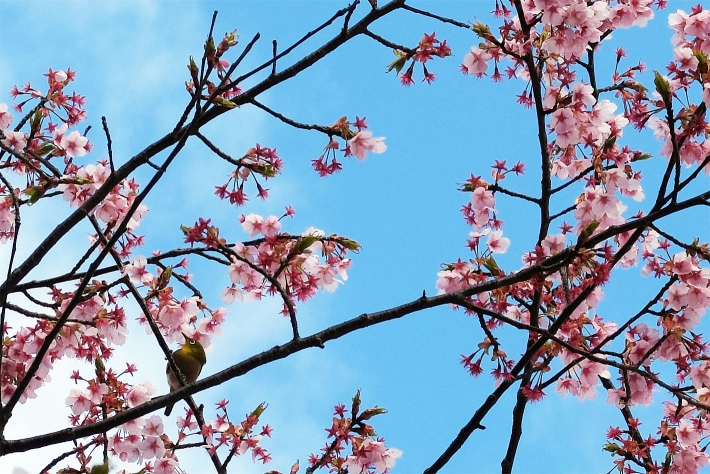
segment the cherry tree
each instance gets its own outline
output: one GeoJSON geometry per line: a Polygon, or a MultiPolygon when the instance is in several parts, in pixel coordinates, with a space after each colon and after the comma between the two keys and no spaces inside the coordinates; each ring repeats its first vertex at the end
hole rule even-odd
{"type": "Polygon", "coordinates": [[[101,120],[102,139],[87,139],[85,97],[71,88],[79,71],[49,69],[42,84],[28,82],[10,90],[11,101],[0,104],[0,239],[9,261],[0,292],[2,340],[0,432],[5,434],[17,405],[41,403],[57,361],[76,360],[75,388],[65,394],[68,428],[18,440],[0,436],[0,456],[65,443],[67,452],[46,462],[43,472],[180,472],[180,459],[201,455],[216,473],[228,472],[235,458],[246,456],[276,472],[387,472],[407,453],[389,444],[375,427],[386,411],[358,390],[349,401],[336,400],[322,443],[290,466],[271,466],[266,441],[275,433],[268,420],[268,401],[246,409],[224,400],[202,400],[203,392],[310,348],[328,349],[328,342],[428,309],[447,306],[478,324],[477,339],[460,359],[463,373],[482,378],[489,373],[494,384],[484,402],[471,413],[443,451],[432,453],[426,472],[439,472],[480,429],[507,392],[515,392],[502,471],[511,473],[523,432],[526,407],[559,396],[590,400],[602,393],[624,421],[599,434],[599,447],[611,455],[610,471],[694,473],[709,463],[710,365],[702,321],[710,301],[710,252],[702,234],[690,236],[666,223],[709,206],[710,144],[706,108],[710,103],[710,11],[700,6],[668,15],[673,37],[666,70],[647,72],[643,63],[630,63],[623,48],[608,52],[612,31],[645,26],[665,1],[494,0],[495,24],[451,18],[395,0],[381,6],[374,1],[350,4],[285,48],[273,41],[272,55],[252,69],[245,66],[261,35],[243,39],[235,31],[217,35],[224,22],[215,12],[202,51],[186,61],[184,110],[167,134],[126,160],[114,156],[110,122],[101,120]],[[324,179],[375,154],[386,153],[385,130],[371,131],[364,116],[325,117],[322,124],[306,123],[272,108],[259,98],[360,36],[395,53],[383,81],[399,80],[404,88],[436,86],[436,63],[454,54],[445,32],[469,33],[472,47],[458,53],[460,69],[475,88],[479,79],[516,85],[519,107],[533,112],[538,147],[510,160],[489,157],[490,164],[472,163],[470,177],[461,176],[462,216],[469,229],[460,258],[431,271],[435,290],[395,306],[353,317],[305,335],[298,309],[322,292],[333,292],[345,282],[361,245],[353,238],[299,224],[291,205],[277,214],[261,215],[248,209],[256,199],[268,199],[288,158],[282,158],[275,145],[256,143],[245,151],[221,148],[206,130],[224,116],[250,106],[291,127],[322,137],[322,151],[313,151],[312,171],[324,179]],[[159,346],[173,372],[179,372],[170,350],[189,336],[207,347],[230,343],[221,328],[243,301],[277,301],[291,336],[277,346],[238,361],[222,361],[218,371],[168,394],[159,393],[151,380],[140,377],[140,356],[120,367],[113,360],[129,338],[138,337],[136,321],[150,337],[141,343],[159,346]],[[141,234],[141,222],[151,218],[146,202],[191,142],[200,143],[204,162],[226,163],[232,171],[213,186],[214,198],[238,209],[240,233],[207,213],[173,230],[184,243],[173,248],[149,248],[151,236],[141,234]],[[654,295],[632,311],[615,311],[604,305],[605,290],[630,273],[645,277],[638,284],[652,287],[654,295]],[[537,216],[533,243],[513,266],[504,259],[515,238],[515,215],[504,215],[503,200],[537,216]],[[81,226],[91,229],[89,242],[73,243],[82,253],[70,266],[38,278],[32,273],[54,247],[77,238],[72,230],[81,226]],[[25,255],[17,250],[27,236],[22,227],[45,203],[56,201],[69,208],[68,217],[46,223],[39,243],[25,255]],[[385,37],[373,30],[380,20],[395,13],[430,22],[433,29],[405,40],[385,37]],[[188,271],[198,261],[198,269],[227,276],[230,283],[221,289],[221,302],[207,299],[188,271]],[[628,142],[634,130],[650,129],[660,145],[659,157],[628,142]],[[654,426],[642,425],[634,410],[656,403],[664,407],[654,426]],[[189,408],[166,420],[155,412],[184,398],[189,408]],[[295,51],[326,33],[331,37],[298,58],[295,51]]]}

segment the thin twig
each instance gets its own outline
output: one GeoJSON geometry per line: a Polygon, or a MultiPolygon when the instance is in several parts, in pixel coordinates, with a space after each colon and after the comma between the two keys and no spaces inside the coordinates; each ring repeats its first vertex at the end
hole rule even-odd
{"type": "Polygon", "coordinates": [[[92,440],[85,445],[80,445],[73,449],[60,455],[55,458],[40,471],[42,473],[49,472],[49,470],[55,466],[61,461],[66,458],[88,448],[92,445],[98,444],[98,440],[92,440]]]}
{"type": "Polygon", "coordinates": [[[116,172],[115,171],[112,147],[112,142],[110,134],[107,123],[106,117],[102,116],[101,120],[102,120],[103,129],[105,133],[107,141],[107,150],[111,172],[112,173],[116,172]]]}
{"type": "Polygon", "coordinates": [[[437,15],[429,12],[412,7],[408,5],[404,5],[403,8],[404,9],[417,14],[427,17],[432,18],[444,23],[451,24],[460,28],[468,29],[472,28],[470,24],[461,22],[456,20],[437,15]]]}
{"type": "Polygon", "coordinates": [[[318,125],[300,123],[288,118],[264,105],[254,99],[249,102],[283,122],[296,128],[307,130],[316,130],[329,136],[339,134],[339,132],[330,127],[326,127],[318,125]]]}
{"type": "Polygon", "coordinates": [[[364,34],[369,37],[373,39],[383,45],[392,49],[401,51],[406,53],[411,56],[417,51],[399,44],[394,43],[374,33],[369,30],[365,30],[364,34]]]}

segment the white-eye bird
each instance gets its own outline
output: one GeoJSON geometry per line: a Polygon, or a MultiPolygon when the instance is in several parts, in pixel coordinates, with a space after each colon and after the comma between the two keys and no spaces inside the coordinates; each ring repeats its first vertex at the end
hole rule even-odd
{"type": "MultiPolygon", "coordinates": [[[[206,355],[203,347],[199,341],[193,339],[182,333],[185,339],[185,343],[180,349],[176,350],[172,353],[172,357],[175,363],[185,378],[188,384],[193,382],[197,379],[201,372],[202,368],[206,362],[206,355]]],[[[171,392],[181,387],[178,378],[170,368],[169,361],[166,368],[167,379],[171,392]]],[[[169,416],[175,404],[171,404],[165,408],[164,416],[169,416]]]]}

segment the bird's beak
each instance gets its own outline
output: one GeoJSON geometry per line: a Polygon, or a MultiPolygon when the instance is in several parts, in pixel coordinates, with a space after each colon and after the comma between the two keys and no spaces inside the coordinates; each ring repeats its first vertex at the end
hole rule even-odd
{"type": "Polygon", "coordinates": [[[181,333],[184,337],[185,338],[185,342],[187,342],[189,338],[184,332],[181,332],[181,333]]]}

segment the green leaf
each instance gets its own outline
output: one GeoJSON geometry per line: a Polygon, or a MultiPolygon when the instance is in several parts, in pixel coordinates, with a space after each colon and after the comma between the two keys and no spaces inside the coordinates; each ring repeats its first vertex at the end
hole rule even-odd
{"type": "Polygon", "coordinates": [[[657,71],[654,71],[655,78],[654,79],[654,83],[657,91],[663,100],[666,105],[670,105],[671,99],[670,85],[666,79],[657,71]]]}
{"type": "Polygon", "coordinates": [[[463,183],[460,188],[458,188],[459,191],[466,192],[471,192],[474,190],[472,185],[470,184],[472,183],[465,182],[467,183],[463,183]]]}
{"type": "Polygon", "coordinates": [[[394,69],[399,74],[405,65],[406,63],[406,56],[403,56],[399,57],[390,64],[387,72],[391,72],[394,69]]]}
{"type": "Polygon", "coordinates": [[[597,228],[601,222],[595,220],[589,224],[584,228],[580,234],[578,239],[577,246],[579,246],[585,242],[591,237],[593,233],[597,228]]]}
{"type": "Polygon", "coordinates": [[[103,362],[100,358],[96,358],[94,362],[95,362],[95,372],[97,376],[98,377],[102,377],[105,371],[105,367],[103,362]]]}
{"type": "Polygon", "coordinates": [[[708,73],[708,60],[707,56],[703,51],[697,50],[693,50],[693,54],[698,61],[698,71],[703,74],[708,73]]]}
{"type": "Polygon", "coordinates": [[[213,53],[214,53],[215,49],[216,49],[213,37],[210,36],[205,44],[205,52],[208,56],[213,53]]]}
{"type": "Polygon", "coordinates": [[[613,454],[620,450],[620,446],[615,443],[609,442],[607,442],[603,447],[602,449],[613,454]]]}
{"type": "Polygon", "coordinates": [[[612,149],[615,144],[617,137],[613,134],[611,137],[607,139],[603,147],[603,151],[607,151],[611,149],[612,149]]]}
{"type": "Polygon", "coordinates": [[[42,116],[42,110],[41,108],[36,111],[35,112],[31,120],[30,119],[31,130],[35,132],[39,130],[41,126],[42,116]]]}
{"type": "Polygon", "coordinates": [[[41,188],[29,188],[24,191],[24,193],[29,197],[28,202],[30,205],[35,203],[43,196],[44,192],[41,188]]]}
{"type": "Polygon", "coordinates": [[[483,266],[487,269],[495,276],[501,275],[500,274],[500,269],[496,261],[491,257],[489,257],[482,261],[483,266]]]}
{"type": "Polygon", "coordinates": [[[352,419],[356,419],[361,403],[361,396],[360,398],[361,391],[362,390],[358,389],[356,394],[353,398],[352,401],[353,401],[351,409],[351,413],[352,419]]]}
{"type": "Polygon", "coordinates": [[[489,27],[481,22],[478,22],[472,26],[472,30],[480,37],[484,38],[488,36],[491,36],[491,32],[489,27]]]}
{"type": "Polygon", "coordinates": [[[266,402],[262,402],[252,411],[251,415],[258,419],[263,412],[265,411],[268,406],[266,402]]]}
{"type": "Polygon", "coordinates": [[[157,281],[156,289],[160,290],[166,288],[169,282],[172,275],[173,267],[168,265],[163,271],[158,278],[158,283],[157,281]]]}
{"type": "Polygon", "coordinates": [[[383,408],[378,407],[374,407],[372,408],[366,409],[362,414],[359,419],[363,421],[368,420],[377,415],[387,413],[387,410],[383,408]]]}
{"type": "Polygon", "coordinates": [[[294,248],[296,252],[301,253],[305,251],[314,243],[319,239],[315,236],[310,235],[308,236],[304,236],[299,238],[294,248]]]}
{"type": "Polygon", "coordinates": [[[272,165],[263,163],[259,163],[252,166],[253,171],[267,178],[275,177],[276,173],[276,169],[272,165]]]}
{"type": "Polygon", "coordinates": [[[37,150],[37,152],[40,156],[44,156],[55,150],[55,146],[52,143],[48,142],[41,147],[37,150]]]}
{"type": "Polygon", "coordinates": [[[223,98],[219,97],[220,98],[215,99],[214,103],[217,105],[230,109],[237,107],[235,103],[223,98]]]}
{"type": "Polygon", "coordinates": [[[357,242],[353,240],[347,238],[343,238],[340,240],[340,244],[344,247],[354,252],[359,252],[361,248],[360,244],[357,242]]]}

